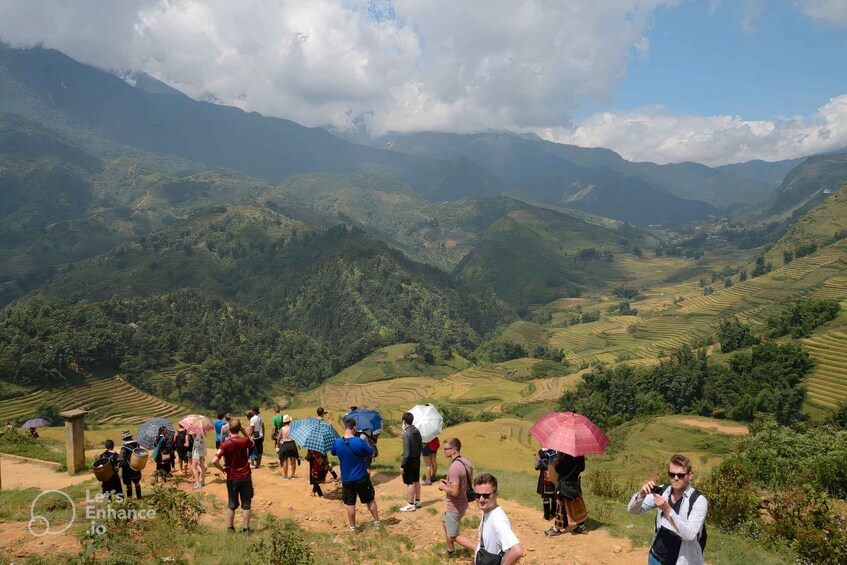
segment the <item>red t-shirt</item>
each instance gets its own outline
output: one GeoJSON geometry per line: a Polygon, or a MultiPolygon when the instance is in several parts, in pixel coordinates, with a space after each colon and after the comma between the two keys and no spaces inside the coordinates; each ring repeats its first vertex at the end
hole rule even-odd
{"type": "Polygon", "coordinates": [[[251,438],[243,437],[234,437],[222,443],[216,455],[218,458],[223,457],[228,480],[244,480],[250,478],[251,472],[248,457],[248,450],[253,444],[251,438]]]}

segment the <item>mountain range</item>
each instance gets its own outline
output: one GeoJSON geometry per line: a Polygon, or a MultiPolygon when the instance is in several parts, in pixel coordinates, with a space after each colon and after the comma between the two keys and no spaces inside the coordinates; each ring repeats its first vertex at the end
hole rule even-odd
{"type": "Polygon", "coordinates": [[[432,203],[471,197],[489,197],[513,190],[539,202],[564,206],[640,225],[697,220],[766,201],[775,192],[783,178],[800,160],[765,163],[759,161],[713,168],[694,163],[663,165],[629,162],[610,150],[585,148],[548,142],[534,136],[500,132],[466,135],[425,132],[384,136],[368,146],[345,141],[320,128],[307,128],[290,121],[192,99],[142,73],[121,77],[75,61],[60,52],[42,48],[18,49],[0,45],[0,111],[24,116],[70,134],[89,150],[100,155],[120,153],[116,146],[213,167],[225,168],[276,183],[298,174],[323,173],[360,173],[381,175],[401,182],[432,203]]]}

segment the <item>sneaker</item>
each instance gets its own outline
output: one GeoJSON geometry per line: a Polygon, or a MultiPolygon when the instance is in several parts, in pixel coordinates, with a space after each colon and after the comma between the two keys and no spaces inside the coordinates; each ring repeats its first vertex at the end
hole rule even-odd
{"type": "Polygon", "coordinates": [[[588,534],[588,530],[586,525],[584,524],[579,524],[573,529],[572,533],[576,535],[581,534],[588,534]]]}
{"type": "Polygon", "coordinates": [[[381,524],[379,520],[373,520],[371,524],[373,528],[379,528],[381,524]]]}
{"type": "Polygon", "coordinates": [[[235,528],[233,527],[229,527],[227,530],[228,533],[234,534],[235,532],[235,528]]]}
{"type": "Polygon", "coordinates": [[[201,483],[197,483],[192,486],[192,490],[197,490],[203,488],[203,484],[201,483]]]}
{"type": "Polygon", "coordinates": [[[250,532],[249,528],[242,528],[241,533],[243,535],[249,535],[250,533],[250,532]]]}
{"type": "Polygon", "coordinates": [[[357,532],[357,528],[355,526],[352,526],[348,527],[348,532],[352,533],[356,533],[357,532]]]}
{"type": "Polygon", "coordinates": [[[411,503],[404,506],[399,509],[402,512],[410,512],[414,511],[418,508],[415,504],[411,503]]]}
{"type": "Polygon", "coordinates": [[[422,506],[422,504],[420,500],[415,500],[414,504],[415,508],[421,508],[422,506]]]}
{"type": "Polygon", "coordinates": [[[423,486],[430,486],[434,483],[430,480],[427,480],[422,483],[423,486]]]}
{"type": "Polygon", "coordinates": [[[553,537],[561,535],[563,532],[562,530],[556,527],[551,527],[551,528],[544,532],[549,537],[553,537]]]}

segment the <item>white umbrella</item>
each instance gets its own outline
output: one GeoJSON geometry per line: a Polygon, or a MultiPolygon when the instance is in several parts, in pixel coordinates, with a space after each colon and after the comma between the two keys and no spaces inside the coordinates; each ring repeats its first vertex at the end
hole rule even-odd
{"type": "Polygon", "coordinates": [[[423,443],[427,443],[436,437],[441,433],[443,426],[443,418],[437,410],[431,405],[416,405],[408,411],[414,416],[413,425],[418,429],[421,434],[423,443]]]}

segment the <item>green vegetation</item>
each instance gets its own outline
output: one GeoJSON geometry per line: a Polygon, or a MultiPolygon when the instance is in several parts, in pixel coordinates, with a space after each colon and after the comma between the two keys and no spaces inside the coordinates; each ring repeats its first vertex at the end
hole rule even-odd
{"type": "Polygon", "coordinates": [[[66,465],[66,456],[63,443],[58,441],[39,438],[40,439],[31,438],[25,431],[19,430],[11,432],[4,432],[0,437],[0,452],[26,457],[59,463],[62,465],[66,465]]]}
{"type": "Polygon", "coordinates": [[[753,347],[752,351],[735,353],[727,364],[708,362],[704,352],[695,352],[686,346],[675,352],[668,361],[662,361],[654,368],[640,370],[627,365],[586,373],[575,390],[565,392],[560,401],[560,409],[584,414],[600,426],[613,427],[638,416],[669,413],[690,413],[750,421],[757,412],[773,413],[779,422],[787,424],[798,420],[805,393],[802,381],[811,367],[809,356],[799,345],[769,342],[753,347]]]}
{"type": "Polygon", "coordinates": [[[768,331],[771,337],[789,336],[795,338],[809,337],[814,330],[825,323],[835,319],[842,308],[837,301],[828,299],[806,299],[794,304],[780,316],[767,319],[768,331]]]}

